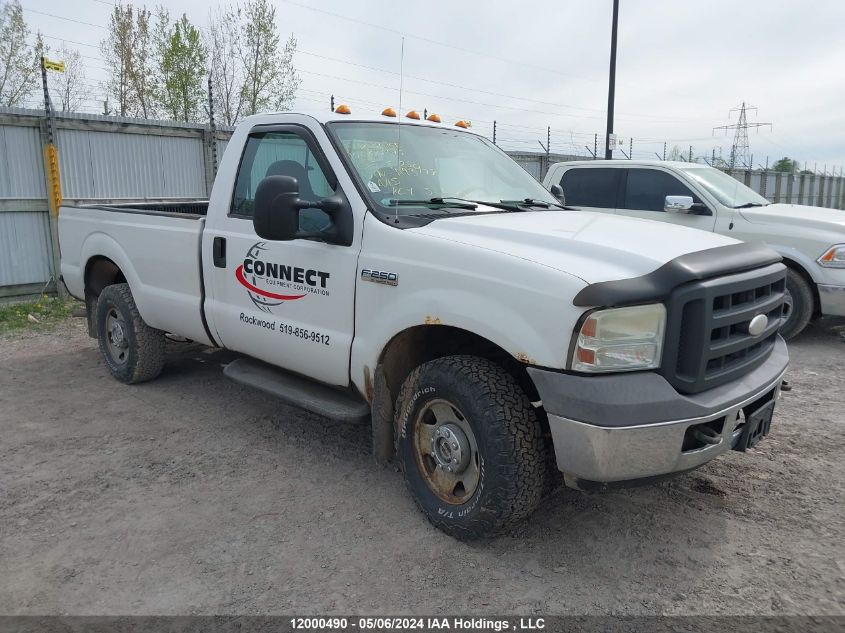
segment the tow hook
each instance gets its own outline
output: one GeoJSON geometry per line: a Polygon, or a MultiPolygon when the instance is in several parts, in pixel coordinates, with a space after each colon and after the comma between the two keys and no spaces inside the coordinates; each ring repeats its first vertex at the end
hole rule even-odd
{"type": "Polygon", "coordinates": [[[714,445],[719,443],[721,440],[721,435],[712,428],[704,425],[692,428],[691,431],[692,436],[698,441],[704,444],[714,445]]]}

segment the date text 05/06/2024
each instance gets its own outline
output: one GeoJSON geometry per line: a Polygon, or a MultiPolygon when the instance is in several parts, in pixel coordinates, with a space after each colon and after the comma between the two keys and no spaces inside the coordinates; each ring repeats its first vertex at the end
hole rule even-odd
{"type": "Polygon", "coordinates": [[[530,630],[539,631],[545,629],[545,618],[520,618],[516,620],[464,617],[382,617],[345,618],[341,617],[305,617],[291,618],[290,622],[292,629],[309,631],[352,630],[374,630],[403,632],[404,631],[418,631],[451,630],[484,632],[489,631],[530,630]]]}

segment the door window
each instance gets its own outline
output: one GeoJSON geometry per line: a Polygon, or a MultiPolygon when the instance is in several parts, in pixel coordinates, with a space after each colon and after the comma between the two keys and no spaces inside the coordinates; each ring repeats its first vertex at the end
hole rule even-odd
{"type": "MultiPolygon", "coordinates": [[[[300,198],[304,200],[315,200],[333,195],[335,191],[304,138],[293,132],[266,132],[250,135],[247,141],[237,176],[230,214],[237,217],[252,218],[254,207],[255,190],[264,177],[277,175],[296,177],[299,184],[300,198]]],[[[318,209],[304,209],[300,211],[299,225],[301,230],[318,231],[328,227],[331,221],[326,213],[318,209]]]]}
{"type": "Polygon", "coordinates": [[[607,168],[578,168],[565,171],[560,183],[568,206],[614,209],[616,204],[619,175],[622,170],[607,168]]]}
{"type": "Polygon", "coordinates": [[[628,169],[624,200],[624,208],[628,210],[664,211],[665,196],[691,196],[694,203],[701,203],[700,199],[684,184],[674,176],[666,172],[652,169],[628,169]]]}

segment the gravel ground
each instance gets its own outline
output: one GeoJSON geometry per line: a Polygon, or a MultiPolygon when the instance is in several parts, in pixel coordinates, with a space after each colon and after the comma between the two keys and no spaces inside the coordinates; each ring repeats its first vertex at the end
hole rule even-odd
{"type": "Polygon", "coordinates": [[[226,380],[220,371],[230,354],[174,344],[165,372],[158,381],[130,388],[111,380],[81,319],[71,319],[49,332],[7,334],[0,346],[0,614],[375,614],[398,613],[429,614],[845,614],[845,459],[845,345],[834,326],[814,326],[791,345],[793,391],[784,394],[768,438],[746,454],[731,453],[697,471],[655,486],[591,495],[562,489],[547,499],[530,521],[498,539],[462,544],[432,528],[414,506],[397,471],[375,467],[369,455],[369,427],[339,425],[285,405],[226,380]]]}

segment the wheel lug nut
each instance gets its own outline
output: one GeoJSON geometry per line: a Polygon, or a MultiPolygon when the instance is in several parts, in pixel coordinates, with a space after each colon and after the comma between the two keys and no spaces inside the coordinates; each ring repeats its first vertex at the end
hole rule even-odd
{"type": "Polygon", "coordinates": [[[452,448],[456,450],[457,448],[458,450],[458,444],[455,442],[452,443],[452,448]]]}

